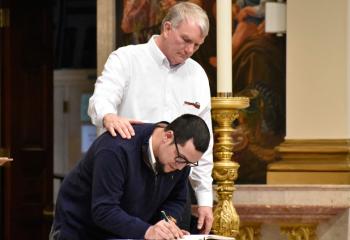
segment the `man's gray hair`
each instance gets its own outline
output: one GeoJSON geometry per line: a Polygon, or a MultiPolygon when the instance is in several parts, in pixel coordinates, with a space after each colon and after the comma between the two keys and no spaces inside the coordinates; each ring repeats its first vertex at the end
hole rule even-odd
{"type": "Polygon", "coordinates": [[[206,37],[208,35],[209,29],[209,21],[208,17],[206,13],[201,7],[196,4],[188,2],[180,2],[170,8],[167,14],[164,18],[162,22],[162,31],[164,26],[165,22],[169,21],[176,28],[182,21],[187,20],[191,20],[196,22],[200,28],[201,30],[202,36],[206,37]]]}

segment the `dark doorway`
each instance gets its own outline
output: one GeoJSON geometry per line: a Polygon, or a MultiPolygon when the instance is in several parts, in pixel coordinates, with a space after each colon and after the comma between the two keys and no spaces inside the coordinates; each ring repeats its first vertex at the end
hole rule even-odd
{"type": "Polygon", "coordinates": [[[57,69],[65,68],[72,69],[79,69],[96,68],[96,0],[53,0],[53,9],[54,59],[54,68],[57,69]]]}
{"type": "Polygon", "coordinates": [[[1,182],[2,196],[2,207],[5,211],[2,215],[4,226],[0,234],[0,238],[5,240],[30,239],[43,240],[48,238],[48,233],[52,220],[44,215],[44,211],[50,208],[52,201],[52,148],[53,144],[52,95],[53,52],[52,29],[52,1],[46,0],[27,1],[23,0],[0,0],[1,7],[9,10],[9,26],[1,29],[1,100],[1,134],[0,147],[6,149],[14,160],[11,166],[11,174],[5,176],[1,182]]]}

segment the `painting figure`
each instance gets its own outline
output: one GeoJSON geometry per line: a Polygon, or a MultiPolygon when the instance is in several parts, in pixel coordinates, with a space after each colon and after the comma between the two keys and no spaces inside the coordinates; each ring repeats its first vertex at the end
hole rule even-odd
{"type": "MultiPolygon", "coordinates": [[[[147,42],[151,36],[155,34],[159,34],[160,30],[160,25],[162,21],[169,9],[177,3],[182,1],[176,0],[123,0],[123,14],[121,22],[120,27],[123,33],[127,34],[127,41],[123,42],[123,44],[137,44],[147,42]]],[[[196,4],[202,7],[202,0],[189,0],[186,2],[191,2],[196,4]]]]}
{"type": "MultiPolygon", "coordinates": [[[[285,134],[285,68],[286,64],[285,59],[285,37],[277,37],[276,35],[265,32],[265,0],[238,0],[232,6],[233,23],[232,46],[232,70],[233,74],[232,79],[233,93],[237,96],[242,96],[250,98],[250,107],[242,111],[238,120],[232,123],[236,130],[233,135],[233,139],[235,144],[233,160],[237,161],[240,165],[238,178],[236,182],[243,184],[245,183],[252,184],[266,183],[266,170],[267,164],[275,160],[277,157],[273,148],[278,145],[283,141],[285,134]]],[[[209,56],[210,65],[216,69],[216,55],[209,56]]],[[[211,9],[212,15],[216,20],[216,3],[214,3],[211,9]]]]}
{"type": "MultiPolygon", "coordinates": [[[[266,183],[266,165],[276,159],[274,148],[283,141],[285,134],[285,89],[286,63],[285,59],[286,45],[286,36],[278,37],[273,34],[265,32],[265,5],[268,0],[237,0],[232,5],[232,73],[232,92],[237,96],[245,96],[250,98],[251,104],[249,108],[242,111],[240,119],[232,124],[237,128],[233,137],[235,142],[234,157],[240,164],[238,183],[266,183]]],[[[133,4],[140,3],[134,7],[140,9],[143,3],[143,11],[149,11],[146,15],[140,12],[140,17],[147,18],[142,20],[143,27],[134,25],[126,32],[128,43],[141,41],[145,41],[154,33],[159,31],[159,20],[170,6],[174,5],[179,0],[123,0],[133,4]]],[[[211,26],[208,36],[202,47],[193,55],[193,59],[202,65],[208,76],[210,86],[211,96],[216,96],[216,72],[217,68],[216,55],[216,0],[206,1],[193,1],[207,11],[211,26]]],[[[122,19],[131,17],[124,14],[122,19]]]]}
{"type": "Polygon", "coordinates": [[[232,46],[233,52],[250,36],[259,32],[260,33],[264,31],[264,27],[265,21],[264,22],[265,14],[265,0],[238,0],[233,6],[233,16],[235,16],[235,21],[236,27],[232,37],[232,46]]]}

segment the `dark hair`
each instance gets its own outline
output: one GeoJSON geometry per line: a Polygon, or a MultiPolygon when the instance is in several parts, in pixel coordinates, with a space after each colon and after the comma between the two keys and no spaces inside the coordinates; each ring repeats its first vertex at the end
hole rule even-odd
{"type": "Polygon", "coordinates": [[[197,151],[204,153],[208,148],[210,139],[210,135],[209,130],[204,120],[196,115],[188,114],[184,114],[177,118],[165,127],[165,131],[173,130],[174,134],[174,138],[176,138],[176,142],[181,145],[184,145],[188,140],[193,139],[193,143],[197,151]]]}

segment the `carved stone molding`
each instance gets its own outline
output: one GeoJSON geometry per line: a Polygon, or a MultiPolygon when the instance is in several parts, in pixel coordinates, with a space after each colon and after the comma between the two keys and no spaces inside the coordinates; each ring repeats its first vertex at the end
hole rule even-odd
{"type": "Polygon", "coordinates": [[[292,222],[302,224],[315,224],[327,221],[337,215],[346,210],[350,206],[324,206],[316,205],[312,206],[300,205],[262,205],[240,204],[235,204],[235,207],[240,218],[243,223],[257,222],[261,223],[280,224],[287,224],[292,222]]]}
{"type": "Polygon", "coordinates": [[[289,225],[281,226],[281,233],[282,235],[286,235],[288,240],[317,240],[316,230],[317,226],[318,225],[314,225],[310,224],[310,225],[305,224],[301,224],[299,225],[289,225]]]}
{"type": "Polygon", "coordinates": [[[241,222],[241,226],[249,226],[253,224],[261,224],[261,239],[271,240],[278,239],[298,240],[313,239],[312,230],[317,227],[317,231],[318,237],[327,240],[332,239],[347,239],[349,218],[350,198],[350,185],[235,185],[235,189],[234,205],[241,222]],[[283,227],[284,234],[281,238],[281,226],[283,227]],[[305,235],[310,238],[302,238],[305,235]],[[287,238],[287,232],[290,236],[287,238]],[[310,226],[310,229],[305,228],[310,226]]]}
{"type": "Polygon", "coordinates": [[[247,223],[240,226],[239,234],[237,238],[237,240],[260,240],[261,235],[260,230],[261,232],[261,224],[251,224],[247,223]]]}
{"type": "Polygon", "coordinates": [[[350,163],[348,160],[350,156],[350,139],[331,139],[315,140],[306,139],[302,140],[287,140],[280,145],[275,149],[281,160],[268,165],[267,184],[350,184],[350,163]]]}

